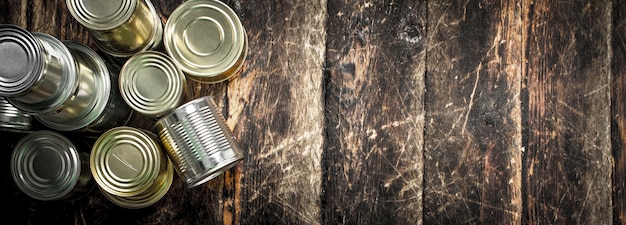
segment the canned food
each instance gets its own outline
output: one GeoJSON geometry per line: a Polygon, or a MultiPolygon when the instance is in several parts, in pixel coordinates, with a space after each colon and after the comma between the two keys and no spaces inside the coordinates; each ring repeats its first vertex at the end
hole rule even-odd
{"type": "Polygon", "coordinates": [[[167,155],[163,152],[156,136],[150,132],[130,127],[122,126],[111,129],[100,136],[96,141],[92,149],[90,160],[91,172],[103,194],[114,203],[124,208],[143,208],[152,205],[162,198],[169,189],[173,180],[173,166],[167,155]]]}
{"type": "Polygon", "coordinates": [[[30,114],[36,114],[48,111],[64,102],[71,94],[72,87],[77,84],[76,75],[76,66],[68,49],[57,39],[49,35],[40,33],[32,33],[17,26],[4,24],[0,26],[0,95],[5,97],[17,108],[30,114]]]}
{"type": "Polygon", "coordinates": [[[134,110],[151,119],[156,119],[168,114],[181,104],[190,94],[188,88],[187,82],[183,73],[172,61],[170,57],[163,53],[152,51],[147,51],[135,55],[128,60],[121,69],[119,80],[119,86],[121,94],[125,102],[134,110]]]}
{"type": "Polygon", "coordinates": [[[94,187],[93,179],[89,171],[89,158],[88,149],[79,149],[90,147],[85,144],[81,144],[73,141],[61,134],[53,131],[40,130],[29,134],[22,138],[17,144],[12,153],[10,165],[13,178],[18,188],[25,194],[32,198],[43,201],[62,200],[75,200],[84,196],[94,187]]]}
{"type": "Polygon", "coordinates": [[[217,0],[197,0],[195,1],[187,1],[178,6],[171,14],[165,26],[164,41],[165,49],[179,67],[193,80],[205,83],[218,83],[235,77],[241,71],[247,52],[247,35],[241,22],[233,10],[225,4],[217,0]]]}
{"type": "Polygon", "coordinates": [[[64,43],[70,51],[72,56],[76,63],[78,69],[75,75],[78,84],[71,88],[71,95],[68,99],[58,106],[53,108],[47,112],[37,114],[36,118],[48,127],[61,131],[85,131],[101,133],[113,127],[126,124],[131,115],[132,111],[121,99],[118,92],[116,91],[117,85],[112,85],[117,82],[117,75],[111,71],[104,60],[93,50],[81,44],[70,41],[65,41],[64,43]],[[111,103],[117,106],[113,109],[106,109],[111,103]],[[98,119],[107,117],[106,121],[98,119]],[[93,129],[93,127],[99,127],[99,129],[93,129]],[[109,101],[118,101],[113,103],[109,101]],[[106,126],[102,126],[104,122],[106,126]]]}
{"type": "Polygon", "coordinates": [[[167,153],[174,164],[176,170],[179,175],[186,183],[189,188],[195,187],[216,177],[232,167],[244,158],[242,153],[229,130],[212,97],[206,96],[189,102],[179,107],[170,114],[157,121],[154,128],[164,146],[167,153]]]}
{"type": "Polygon", "coordinates": [[[139,52],[151,49],[158,49],[161,45],[163,30],[163,25],[153,5],[150,0],[66,0],[69,12],[79,23],[88,29],[95,42],[99,49],[108,54],[118,57],[129,57],[139,52]]]}
{"type": "Polygon", "coordinates": [[[19,133],[32,131],[33,127],[33,118],[31,115],[24,112],[14,107],[11,103],[7,101],[5,97],[0,97],[0,130],[8,131],[13,132],[19,132],[19,133]]]}

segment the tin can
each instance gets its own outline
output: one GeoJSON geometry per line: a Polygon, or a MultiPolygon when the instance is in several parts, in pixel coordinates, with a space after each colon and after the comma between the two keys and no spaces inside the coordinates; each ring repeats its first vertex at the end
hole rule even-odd
{"type": "Polygon", "coordinates": [[[150,119],[155,120],[163,116],[168,114],[185,101],[190,95],[188,85],[184,74],[172,61],[168,55],[154,51],[146,51],[135,55],[126,62],[120,71],[119,84],[119,88],[124,101],[134,110],[150,119]]]}
{"type": "Polygon", "coordinates": [[[165,49],[179,67],[193,80],[204,83],[216,83],[228,80],[239,74],[246,58],[248,41],[244,27],[236,14],[229,6],[217,0],[196,0],[183,2],[172,12],[165,26],[164,37],[165,49]]]}
{"type": "Polygon", "coordinates": [[[49,35],[41,33],[32,33],[17,26],[5,24],[0,26],[0,96],[4,96],[17,108],[30,114],[36,114],[45,112],[62,104],[71,94],[72,87],[77,84],[76,75],[76,65],[68,49],[57,39],[49,35]]]}
{"type": "Polygon", "coordinates": [[[20,140],[15,147],[12,153],[10,165],[12,176],[18,188],[25,194],[32,198],[43,201],[62,200],[76,200],[83,197],[89,193],[95,185],[89,170],[89,154],[87,153],[89,146],[73,141],[65,135],[53,131],[43,130],[39,130],[27,135],[20,140]]]}
{"type": "Polygon", "coordinates": [[[32,131],[33,127],[33,117],[25,112],[16,108],[4,97],[0,97],[0,130],[12,132],[16,132],[20,133],[32,131]]]}
{"type": "Polygon", "coordinates": [[[62,103],[58,106],[53,108],[47,112],[36,114],[36,118],[48,127],[61,131],[87,131],[93,133],[101,133],[116,126],[125,125],[132,114],[132,111],[123,101],[116,90],[117,74],[110,70],[105,61],[93,50],[81,44],[70,41],[65,41],[64,43],[70,51],[77,67],[77,72],[74,76],[78,82],[70,91],[71,95],[62,103]],[[106,108],[112,104],[116,107],[108,109],[106,108]],[[106,117],[106,121],[100,119],[106,117]],[[99,129],[92,129],[95,127],[99,127],[99,129]]]}
{"type": "Polygon", "coordinates": [[[165,195],[172,183],[174,171],[172,163],[162,149],[157,138],[153,133],[136,128],[124,126],[120,126],[109,130],[100,136],[93,146],[90,158],[91,172],[102,193],[115,204],[125,208],[143,208],[154,204],[165,195]]]}
{"type": "Polygon", "coordinates": [[[164,146],[167,153],[174,164],[176,170],[179,175],[186,183],[188,188],[194,187],[213,179],[232,167],[244,158],[242,153],[229,130],[212,97],[206,96],[189,102],[180,106],[173,112],[157,121],[154,128],[164,146]]]}
{"type": "Polygon", "coordinates": [[[110,0],[106,1],[98,0],[66,0],[69,12],[80,24],[88,29],[96,45],[104,52],[113,56],[125,58],[133,55],[139,52],[151,49],[157,49],[161,46],[163,33],[163,25],[153,5],[150,0],[110,0]]]}

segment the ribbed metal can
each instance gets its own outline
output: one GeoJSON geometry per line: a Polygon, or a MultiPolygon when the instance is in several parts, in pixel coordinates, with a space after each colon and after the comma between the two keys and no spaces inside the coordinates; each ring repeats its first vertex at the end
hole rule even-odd
{"type": "Polygon", "coordinates": [[[124,100],[132,109],[150,119],[155,120],[163,116],[168,114],[185,101],[190,95],[190,91],[184,74],[172,61],[168,55],[154,51],[146,51],[135,55],[128,59],[120,71],[119,84],[119,89],[124,100]]]}
{"type": "Polygon", "coordinates": [[[227,5],[217,0],[196,0],[183,2],[171,14],[165,26],[163,42],[166,50],[180,68],[193,80],[204,83],[216,83],[228,80],[237,76],[243,67],[248,48],[248,41],[246,32],[236,13],[227,5]]]}
{"type": "Polygon", "coordinates": [[[89,146],[85,143],[79,143],[60,133],[54,131],[40,130],[28,134],[19,141],[15,147],[12,153],[10,165],[12,176],[17,186],[23,193],[32,198],[43,201],[64,200],[76,200],[88,194],[91,189],[95,186],[89,169],[89,146]]]}
{"type": "Polygon", "coordinates": [[[90,160],[91,172],[102,193],[111,201],[121,207],[134,209],[147,207],[159,201],[168,191],[173,180],[174,171],[172,163],[163,150],[155,134],[137,128],[121,126],[109,130],[100,136],[96,141],[92,149],[90,160]]]}
{"type": "Polygon", "coordinates": [[[16,108],[4,97],[0,97],[0,129],[5,131],[21,133],[26,132],[31,132],[34,127],[33,121],[33,117],[25,112],[16,108]]]}
{"type": "Polygon", "coordinates": [[[190,101],[180,106],[173,112],[157,121],[154,128],[165,148],[167,153],[174,164],[176,170],[179,175],[186,183],[188,188],[196,187],[218,176],[235,165],[244,158],[242,153],[233,137],[212,97],[207,96],[190,101]]]}
{"type": "Polygon", "coordinates": [[[157,49],[162,46],[163,24],[160,19],[155,8],[150,0],[66,0],[69,11],[75,20],[88,29],[96,44],[102,51],[110,55],[123,58],[131,56],[142,51],[153,49],[157,49]]]}
{"type": "Polygon", "coordinates": [[[53,129],[61,131],[84,131],[92,133],[101,133],[116,126],[125,125],[132,114],[132,111],[123,101],[117,89],[117,72],[112,69],[95,51],[79,43],[71,41],[65,41],[64,43],[69,50],[77,66],[77,73],[74,74],[77,84],[71,88],[71,95],[64,102],[48,111],[43,113],[36,114],[35,117],[45,125],[53,129]]]}
{"type": "Polygon", "coordinates": [[[4,96],[17,108],[30,114],[35,114],[47,112],[63,103],[71,95],[72,88],[77,85],[77,80],[75,75],[77,67],[69,50],[61,41],[49,35],[41,33],[32,33],[18,26],[3,23],[0,27],[0,96],[4,96]]]}

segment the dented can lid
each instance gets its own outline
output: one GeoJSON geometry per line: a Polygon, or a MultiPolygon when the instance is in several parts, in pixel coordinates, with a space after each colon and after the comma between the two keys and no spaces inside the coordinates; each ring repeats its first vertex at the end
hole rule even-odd
{"type": "Polygon", "coordinates": [[[170,16],[165,27],[164,40],[166,50],[180,68],[194,80],[206,83],[215,83],[227,80],[237,74],[242,67],[247,51],[247,37],[244,27],[235,12],[227,5],[217,0],[186,1],[175,9],[170,16]]]}
{"type": "Polygon", "coordinates": [[[130,19],[136,7],[138,0],[105,0],[107,1],[99,0],[65,0],[69,11],[78,22],[89,29],[98,30],[106,30],[118,27],[130,19]]]}
{"type": "Polygon", "coordinates": [[[121,95],[128,105],[136,111],[151,118],[157,118],[166,115],[180,105],[188,92],[187,84],[184,73],[176,66],[168,55],[154,51],[146,51],[135,55],[128,60],[123,66],[120,73],[119,83],[121,95]]]}
{"type": "Polygon", "coordinates": [[[94,178],[101,190],[109,195],[125,198],[137,198],[140,196],[162,197],[164,194],[162,190],[170,185],[172,173],[167,171],[173,170],[170,161],[162,150],[154,134],[137,128],[121,126],[109,130],[100,136],[96,141],[92,149],[90,159],[91,171],[94,178]]]}
{"type": "Polygon", "coordinates": [[[76,146],[66,137],[54,131],[41,130],[29,134],[22,138],[17,144],[12,154],[11,161],[11,169],[13,178],[19,189],[32,198],[45,201],[62,199],[69,195],[79,182],[81,178],[81,169],[83,161],[76,146]]]}

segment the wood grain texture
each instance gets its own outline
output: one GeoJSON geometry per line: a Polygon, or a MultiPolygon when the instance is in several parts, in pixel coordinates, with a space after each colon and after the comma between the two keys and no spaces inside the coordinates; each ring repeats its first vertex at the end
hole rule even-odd
{"type": "Polygon", "coordinates": [[[521,77],[521,22],[519,3],[514,1],[488,2],[460,0],[462,1],[428,2],[428,46],[427,57],[425,146],[424,193],[424,223],[429,224],[519,224],[521,219],[521,129],[519,96],[521,77]]]}
{"type": "Polygon", "coordinates": [[[613,159],[614,165],[612,180],[613,180],[613,193],[612,197],[613,201],[613,224],[618,225],[622,225],[626,224],[626,2],[615,0],[611,2],[613,7],[612,13],[611,40],[611,92],[611,130],[613,159]]]}
{"type": "Polygon", "coordinates": [[[228,84],[225,105],[228,115],[228,122],[246,155],[241,170],[241,224],[318,224],[320,220],[320,207],[321,157],[323,138],[324,121],[323,116],[322,67],[326,36],[324,27],[327,16],[326,11],[326,1],[295,0],[270,2],[250,1],[234,2],[233,8],[241,12],[244,26],[247,30],[249,41],[249,52],[245,70],[239,77],[228,84]]]}
{"type": "Polygon", "coordinates": [[[334,1],[328,3],[328,40],[326,61],[325,110],[326,131],[323,157],[322,204],[322,223],[327,224],[422,224],[422,198],[423,94],[424,89],[425,59],[425,5],[423,1],[396,1],[374,2],[352,1],[334,1]]]}
{"type": "Polygon", "coordinates": [[[525,149],[524,164],[525,194],[524,223],[535,224],[610,224],[612,219],[611,196],[611,176],[612,167],[609,124],[610,110],[610,72],[610,56],[609,52],[611,8],[610,1],[553,1],[525,1],[523,6],[524,16],[527,21],[525,29],[525,52],[527,61],[524,74],[526,78],[524,83],[527,94],[523,103],[526,128],[524,142],[525,149]]]}

